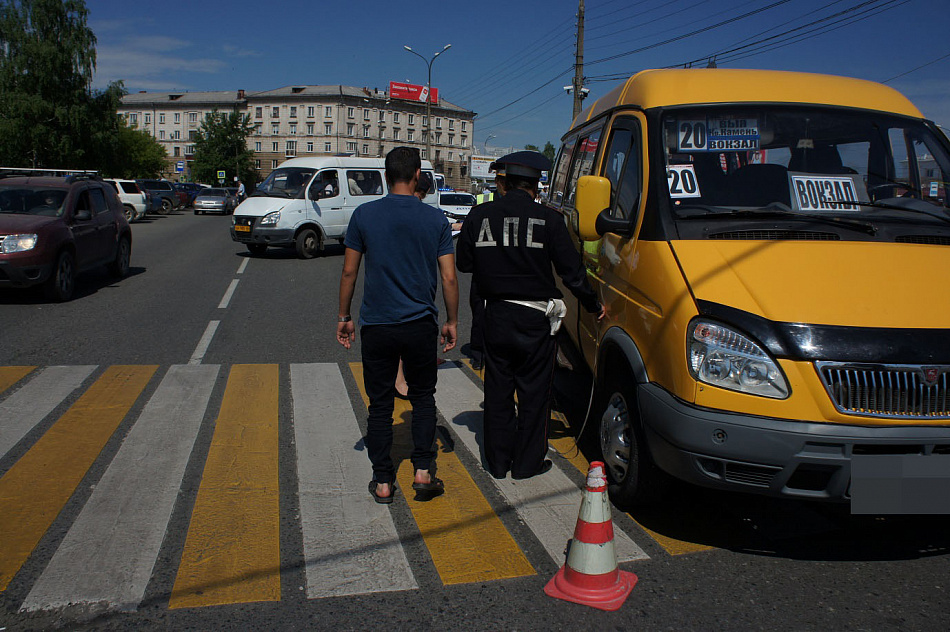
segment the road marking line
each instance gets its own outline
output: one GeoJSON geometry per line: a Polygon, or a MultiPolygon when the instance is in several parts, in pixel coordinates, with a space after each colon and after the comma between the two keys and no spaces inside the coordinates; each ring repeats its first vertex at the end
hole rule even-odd
{"type": "Polygon", "coordinates": [[[222,309],[227,308],[230,301],[239,282],[239,279],[233,279],[230,284],[217,308],[222,309]]]}
{"type": "Polygon", "coordinates": [[[27,382],[18,390],[0,404],[0,456],[4,455],[11,449],[31,430],[44,419],[86,379],[97,366],[53,366],[45,368],[27,382]]]}
{"type": "Polygon", "coordinates": [[[8,389],[36,368],[33,366],[8,366],[4,367],[0,367],[0,394],[8,389]]]}
{"type": "Polygon", "coordinates": [[[181,561],[168,608],[179,608],[263,601],[280,600],[278,437],[279,370],[276,364],[260,365],[234,365],[231,370],[194,507],[181,561]]]}
{"type": "Polygon", "coordinates": [[[246,268],[249,261],[249,258],[244,258],[237,271],[237,274],[243,274],[246,268]]]}
{"type": "Polygon", "coordinates": [[[154,366],[111,366],[0,480],[0,532],[2,539],[0,550],[0,592],[5,589],[54,521],[158,367],[154,366]]]}
{"type": "MultiPolygon", "coordinates": [[[[531,528],[555,563],[563,564],[565,548],[575,529],[578,512],[583,496],[582,491],[557,467],[553,467],[548,474],[524,480],[504,479],[491,479],[525,523],[531,528]]],[[[481,408],[483,394],[455,363],[446,363],[439,369],[439,388],[436,393],[437,406],[444,416],[453,426],[456,433],[469,451],[476,455],[481,454],[477,433],[482,424],[483,414],[481,408]]],[[[648,555],[623,531],[619,529],[615,531],[614,543],[618,561],[649,559],[648,555]]]]}
{"type": "Polygon", "coordinates": [[[170,368],[129,433],[89,500],[24,602],[23,610],[49,609],[75,604],[103,604],[123,610],[135,610],[141,602],[156,562],[183,478],[219,369],[216,365],[189,366],[177,365],[170,368]]]}
{"type": "Polygon", "coordinates": [[[316,598],[413,589],[418,588],[396,530],[389,507],[375,503],[365,488],[371,475],[357,420],[337,363],[320,364],[291,364],[291,384],[301,519],[307,580],[307,598],[316,598]]]}
{"type": "MultiPolygon", "coordinates": [[[[438,475],[445,483],[446,493],[427,502],[416,502],[411,487],[415,473],[408,456],[412,450],[410,430],[411,409],[407,401],[397,399],[394,412],[394,430],[393,459],[397,464],[397,480],[400,487],[400,495],[405,497],[442,582],[447,585],[535,575],[534,569],[463,466],[456,454],[439,441],[440,447],[437,462],[438,475]]],[[[364,401],[368,405],[361,363],[350,363],[351,368],[358,384],[364,401]]],[[[367,460],[365,471],[370,474],[371,468],[367,460]]]]}
{"type": "Polygon", "coordinates": [[[211,320],[208,325],[188,363],[190,365],[200,365],[209,347],[216,330],[221,321],[215,320],[211,320]]]}

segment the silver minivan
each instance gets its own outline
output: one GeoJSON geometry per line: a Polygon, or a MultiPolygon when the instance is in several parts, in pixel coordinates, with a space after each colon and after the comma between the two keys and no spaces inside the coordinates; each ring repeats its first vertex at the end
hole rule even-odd
{"type": "MultiPolygon", "coordinates": [[[[266,178],[246,200],[239,205],[232,216],[231,235],[233,240],[244,244],[252,254],[261,255],[270,247],[293,247],[301,258],[313,258],[324,246],[326,241],[332,239],[342,243],[352,212],[361,204],[378,199],[388,194],[384,158],[324,157],[293,158],[285,161],[266,178]]],[[[434,190],[422,201],[438,208],[438,191],[434,190]]],[[[431,164],[423,160],[422,169],[434,180],[431,164]]]]}

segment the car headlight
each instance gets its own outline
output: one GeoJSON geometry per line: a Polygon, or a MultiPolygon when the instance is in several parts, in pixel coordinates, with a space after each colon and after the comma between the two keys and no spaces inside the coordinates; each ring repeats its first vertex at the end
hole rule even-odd
{"type": "Polygon", "coordinates": [[[745,335],[723,325],[698,319],[690,323],[688,345],[688,365],[692,376],[700,382],[727,389],[759,396],[781,399],[787,398],[789,394],[788,384],[779,366],[758,344],[745,335]]]}
{"type": "Polygon", "coordinates": [[[0,252],[5,253],[10,253],[28,251],[34,248],[37,242],[37,234],[16,234],[9,235],[0,239],[0,252]]]}
{"type": "Polygon", "coordinates": [[[260,226],[269,225],[276,225],[280,218],[280,211],[276,211],[268,214],[263,217],[260,222],[260,226]]]}

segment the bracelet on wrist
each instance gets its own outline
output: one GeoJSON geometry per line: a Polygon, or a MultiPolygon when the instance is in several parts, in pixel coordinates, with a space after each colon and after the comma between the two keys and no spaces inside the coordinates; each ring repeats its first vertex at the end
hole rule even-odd
{"type": "Polygon", "coordinates": [[[349,315],[345,315],[347,316],[343,316],[339,317],[338,321],[339,323],[343,323],[350,322],[353,318],[349,315]]]}

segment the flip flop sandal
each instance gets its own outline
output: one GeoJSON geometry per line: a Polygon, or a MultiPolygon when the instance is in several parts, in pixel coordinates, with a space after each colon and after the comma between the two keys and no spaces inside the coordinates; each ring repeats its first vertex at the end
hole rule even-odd
{"type": "Polygon", "coordinates": [[[417,500],[421,499],[420,496],[426,499],[430,499],[435,497],[444,493],[444,482],[440,479],[432,475],[430,483],[422,483],[414,482],[412,485],[413,490],[417,492],[421,492],[421,494],[417,494],[417,500]]]}
{"type": "Polygon", "coordinates": [[[369,492],[373,497],[376,503],[381,504],[391,504],[398,488],[394,482],[390,483],[391,493],[389,496],[380,496],[377,492],[377,488],[380,483],[374,480],[371,480],[368,487],[369,492]]]}

